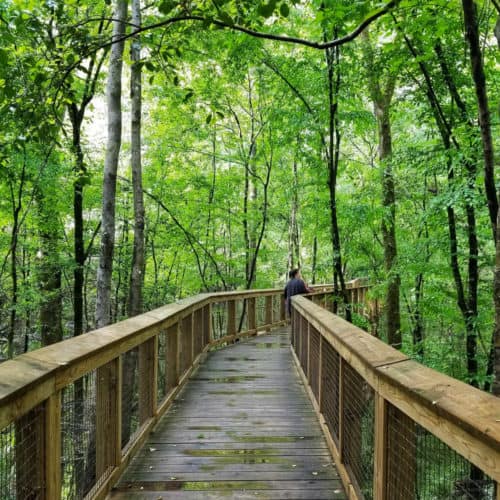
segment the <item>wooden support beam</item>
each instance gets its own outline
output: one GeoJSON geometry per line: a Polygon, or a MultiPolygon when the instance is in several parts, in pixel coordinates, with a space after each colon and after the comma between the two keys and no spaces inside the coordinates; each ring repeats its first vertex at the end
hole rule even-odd
{"type": "Polygon", "coordinates": [[[109,468],[118,466],[121,460],[121,421],[122,413],[121,408],[122,400],[122,396],[121,392],[122,386],[121,378],[122,374],[122,355],[118,357],[97,369],[96,376],[97,393],[96,394],[96,474],[98,478],[104,475],[109,468]]]}
{"type": "Polygon", "coordinates": [[[145,422],[155,414],[157,406],[157,383],[158,361],[158,334],[151,338],[139,346],[139,359],[138,363],[139,369],[138,371],[139,375],[138,385],[139,389],[139,421],[142,426],[145,422]]]}
{"type": "Polygon", "coordinates": [[[213,339],[212,326],[212,320],[211,305],[210,303],[203,307],[203,340],[204,338],[203,345],[205,346],[210,343],[213,339]]]}
{"type": "Polygon", "coordinates": [[[342,464],[344,464],[344,399],[344,360],[341,356],[339,359],[339,399],[338,408],[339,416],[338,414],[339,427],[338,431],[339,443],[338,447],[339,455],[339,459],[342,464]]]}
{"type": "Polygon", "coordinates": [[[44,495],[40,496],[45,500],[59,500],[61,497],[61,392],[59,391],[47,399],[45,403],[44,433],[45,441],[44,446],[45,484],[44,495]]]}
{"type": "Polygon", "coordinates": [[[166,347],[165,351],[166,363],[166,368],[165,372],[166,380],[166,394],[171,389],[178,385],[180,373],[180,345],[179,338],[180,334],[179,327],[179,323],[176,323],[168,328],[166,334],[166,347]]]}
{"type": "Polygon", "coordinates": [[[230,336],[234,336],[236,333],[236,304],[235,300],[231,300],[227,301],[227,335],[230,336]]]}
{"type": "Polygon", "coordinates": [[[311,351],[311,345],[310,337],[311,339],[310,323],[306,322],[305,344],[306,350],[306,357],[305,355],[306,363],[305,372],[310,385],[310,379],[311,351]]]}
{"type": "Polygon", "coordinates": [[[247,301],[247,306],[248,312],[247,310],[248,318],[248,329],[251,330],[255,330],[256,328],[256,299],[254,298],[249,298],[245,300],[247,301]]]}

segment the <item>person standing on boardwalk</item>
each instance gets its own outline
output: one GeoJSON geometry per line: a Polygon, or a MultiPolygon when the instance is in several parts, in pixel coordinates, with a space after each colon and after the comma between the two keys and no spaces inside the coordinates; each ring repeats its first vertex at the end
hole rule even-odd
{"type": "Polygon", "coordinates": [[[286,304],[286,308],[289,316],[291,316],[291,297],[295,295],[308,293],[313,292],[305,283],[301,276],[301,273],[299,269],[294,269],[289,272],[289,280],[285,288],[284,292],[286,304]]]}

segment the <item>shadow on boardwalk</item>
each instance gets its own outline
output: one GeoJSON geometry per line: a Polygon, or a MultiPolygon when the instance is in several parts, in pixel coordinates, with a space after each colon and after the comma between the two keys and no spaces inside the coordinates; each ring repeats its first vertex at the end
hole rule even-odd
{"type": "Polygon", "coordinates": [[[292,499],[338,499],[346,497],[312,406],[297,373],[290,350],[287,330],[283,328],[209,354],[204,362],[195,373],[132,462],[118,484],[110,494],[111,499],[158,499],[178,498],[201,499],[235,498],[292,499]]]}

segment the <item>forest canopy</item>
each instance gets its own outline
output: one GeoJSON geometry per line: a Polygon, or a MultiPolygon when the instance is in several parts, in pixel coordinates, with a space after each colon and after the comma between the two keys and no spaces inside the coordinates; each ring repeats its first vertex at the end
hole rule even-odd
{"type": "Polygon", "coordinates": [[[499,1],[337,0],[130,0],[0,0],[0,345],[3,360],[199,292],[284,286],[289,268],[300,267],[308,283],[332,283],[347,318],[368,327],[365,319],[351,314],[344,285],[352,278],[363,278],[371,285],[370,298],[384,305],[375,333],[423,363],[489,391],[500,393],[500,339],[500,248],[498,227],[498,168],[500,95],[500,5],[499,1]]]}

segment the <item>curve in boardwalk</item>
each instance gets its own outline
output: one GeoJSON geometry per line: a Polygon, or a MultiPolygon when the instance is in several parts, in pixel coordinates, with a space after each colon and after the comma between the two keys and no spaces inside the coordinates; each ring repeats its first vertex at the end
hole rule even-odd
{"type": "Polygon", "coordinates": [[[316,415],[298,375],[290,350],[287,330],[283,328],[272,332],[209,354],[129,466],[109,497],[113,499],[208,498],[281,498],[294,499],[346,498],[340,479],[336,471],[316,415]]]}

